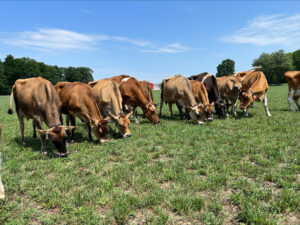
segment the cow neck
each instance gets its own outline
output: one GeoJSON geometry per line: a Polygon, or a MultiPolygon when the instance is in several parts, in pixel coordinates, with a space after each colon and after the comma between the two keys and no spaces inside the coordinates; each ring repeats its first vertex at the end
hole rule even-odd
{"type": "Polygon", "coordinates": [[[101,115],[100,117],[100,112],[95,100],[93,98],[93,102],[92,102],[89,104],[87,104],[88,114],[88,119],[89,117],[90,121],[92,121],[96,123],[102,120],[101,115]]]}
{"type": "Polygon", "coordinates": [[[142,91],[139,91],[139,93],[137,93],[137,97],[139,97],[137,99],[139,103],[139,106],[144,110],[148,109],[147,108],[147,105],[150,104],[150,103],[142,91]]]}
{"type": "Polygon", "coordinates": [[[60,124],[60,122],[59,113],[57,108],[54,102],[53,104],[49,104],[48,108],[45,113],[45,119],[44,117],[45,122],[49,128],[53,125],[56,124],[60,124]]]}

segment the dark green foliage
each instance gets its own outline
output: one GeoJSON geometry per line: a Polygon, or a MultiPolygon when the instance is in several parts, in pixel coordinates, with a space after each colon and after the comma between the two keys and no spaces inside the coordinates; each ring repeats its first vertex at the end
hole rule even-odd
{"type": "Polygon", "coordinates": [[[297,50],[292,53],[292,54],[294,69],[299,71],[300,69],[300,49],[297,50]]]}
{"type": "Polygon", "coordinates": [[[41,62],[37,62],[36,60],[25,57],[19,58],[15,58],[11,55],[8,55],[2,63],[0,60],[0,95],[10,94],[11,88],[14,83],[17,79],[23,79],[32,77],[36,77],[40,76],[50,81],[54,84],[61,81],[71,81],[69,82],[77,81],[85,83],[88,83],[89,81],[93,81],[92,70],[87,67],[70,67],[66,68],[55,66],[46,65],[45,63],[41,62]]]}
{"type": "Polygon", "coordinates": [[[234,73],[235,71],[235,63],[234,61],[230,59],[225,59],[227,60],[223,60],[222,63],[217,66],[217,72],[216,76],[219,77],[227,75],[230,75],[234,73]]]}
{"type": "Polygon", "coordinates": [[[252,65],[255,66],[260,66],[262,67],[261,71],[264,72],[269,83],[273,84],[277,84],[284,83],[285,81],[283,76],[286,71],[290,71],[293,70],[293,62],[290,56],[286,54],[285,54],[283,50],[279,50],[279,51],[271,53],[271,54],[267,53],[263,53],[258,57],[260,58],[255,59],[252,65]]]}

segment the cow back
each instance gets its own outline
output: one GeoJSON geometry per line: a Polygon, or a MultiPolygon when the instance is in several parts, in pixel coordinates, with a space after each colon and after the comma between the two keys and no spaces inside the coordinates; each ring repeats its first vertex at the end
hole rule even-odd
{"type": "Polygon", "coordinates": [[[255,93],[262,93],[264,94],[268,89],[269,88],[267,80],[263,72],[259,71],[254,71],[250,73],[249,73],[243,77],[242,82],[243,82],[242,86],[242,90],[245,91],[250,90],[255,93]]]}
{"type": "Polygon", "coordinates": [[[61,107],[61,103],[58,95],[54,87],[51,82],[43,78],[39,77],[23,79],[16,80],[13,90],[15,101],[17,108],[21,110],[28,119],[32,119],[36,115],[40,115],[43,121],[47,123],[55,123],[52,121],[59,121],[59,112],[61,107]]]}

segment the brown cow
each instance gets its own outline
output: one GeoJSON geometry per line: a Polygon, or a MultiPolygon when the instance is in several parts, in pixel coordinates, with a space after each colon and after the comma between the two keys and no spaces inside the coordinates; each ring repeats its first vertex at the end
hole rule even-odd
{"type": "Polygon", "coordinates": [[[164,102],[169,104],[170,113],[173,118],[172,105],[174,103],[176,103],[180,114],[180,119],[183,119],[182,112],[182,108],[185,108],[193,120],[199,124],[203,124],[203,104],[197,104],[197,103],[192,91],[191,85],[188,79],[180,75],[176,75],[175,77],[167,78],[162,81],[161,99],[160,110],[160,117],[162,109],[164,102]]]}
{"type": "MultiPolygon", "coordinates": [[[[42,147],[41,150],[42,154],[47,154],[45,142],[46,134],[47,134],[51,141],[59,151],[61,156],[67,156],[68,154],[66,147],[66,134],[65,130],[72,129],[72,130],[76,127],[68,127],[60,125],[60,117],[61,103],[58,95],[54,87],[51,82],[43,78],[39,77],[23,79],[16,80],[11,92],[10,101],[10,106],[8,111],[9,115],[13,113],[12,108],[12,98],[14,97],[16,109],[20,125],[21,134],[22,140],[22,144],[25,145],[24,134],[24,116],[28,119],[33,119],[33,126],[38,128],[40,130],[36,130],[41,134],[42,147]],[[42,122],[44,121],[49,128],[48,130],[43,130],[42,122]]],[[[35,128],[34,130],[34,136],[35,134],[35,128]]]]}
{"type": "Polygon", "coordinates": [[[218,87],[221,97],[225,102],[227,106],[227,112],[228,114],[229,105],[229,101],[231,104],[231,111],[234,116],[237,116],[237,111],[236,113],[237,107],[237,103],[241,89],[242,85],[241,80],[242,78],[238,76],[230,75],[231,76],[227,76],[217,77],[217,83],[218,87]]]}
{"type": "Polygon", "coordinates": [[[89,84],[92,88],[93,93],[101,114],[104,117],[110,116],[110,118],[114,121],[116,126],[123,137],[131,137],[131,133],[129,129],[130,122],[129,118],[134,112],[128,113],[130,114],[125,115],[122,110],[122,99],[121,94],[116,84],[113,80],[109,79],[103,79],[93,82],[89,82],[89,84]]]}
{"type": "Polygon", "coordinates": [[[159,118],[157,114],[156,107],[156,105],[150,102],[147,98],[143,91],[141,84],[133,77],[131,77],[127,75],[121,75],[110,78],[113,80],[119,85],[119,89],[121,93],[123,101],[123,104],[126,105],[130,106],[134,108],[139,106],[140,107],[141,107],[146,118],[151,122],[155,124],[160,123],[159,118]]]}
{"type": "Polygon", "coordinates": [[[267,116],[271,116],[271,115],[268,109],[267,100],[267,94],[266,94],[269,87],[265,76],[263,72],[259,71],[254,71],[250,73],[249,73],[243,77],[242,82],[242,90],[240,98],[240,109],[241,109],[245,112],[245,116],[248,116],[248,109],[254,101],[262,101],[264,105],[266,113],[267,116]]]}
{"type": "Polygon", "coordinates": [[[204,84],[202,82],[195,80],[190,80],[192,90],[196,100],[198,104],[201,103],[202,103],[204,107],[203,108],[205,116],[208,120],[208,121],[212,121],[213,119],[213,103],[211,104],[209,103],[208,94],[204,84]]]}
{"type": "MultiPolygon", "coordinates": [[[[148,83],[144,81],[139,81],[139,82],[141,85],[142,89],[144,93],[147,98],[148,101],[155,106],[156,106],[156,103],[155,105],[154,100],[151,87],[150,87],[149,83],[148,83]]],[[[134,118],[136,123],[139,123],[137,116],[137,108],[136,106],[133,110],[133,112],[134,118]]],[[[145,118],[145,116],[143,113],[143,118],[145,118]]]]}
{"type": "MultiPolygon", "coordinates": [[[[94,135],[98,138],[101,143],[107,140],[106,136],[108,131],[108,126],[107,126],[109,118],[102,119],[101,115],[93,94],[91,87],[85,84],[78,82],[58,82],[55,86],[60,98],[62,103],[62,107],[61,112],[67,115],[71,122],[71,124],[75,126],[75,116],[79,117],[82,122],[85,122],[88,128],[88,135],[90,140],[92,140],[91,129],[94,135]]],[[[74,130],[72,130],[71,141],[74,142],[74,130]]]]}
{"type": "Polygon", "coordinates": [[[299,98],[300,94],[300,71],[289,71],[284,74],[284,77],[288,84],[289,93],[287,98],[290,110],[293,111],[292,102],[293,99],[299,110],[300,110],[299,98]]]}

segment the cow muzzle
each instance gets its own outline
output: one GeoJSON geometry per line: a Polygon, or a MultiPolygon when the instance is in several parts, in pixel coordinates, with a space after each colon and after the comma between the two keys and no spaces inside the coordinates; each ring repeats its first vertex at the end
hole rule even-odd
{"type": "Polygon", "coordinates": [[[123,135],[123,138],[128,138],[132,136],[132,134],[131,133],[127,133],[123,135]]]}

